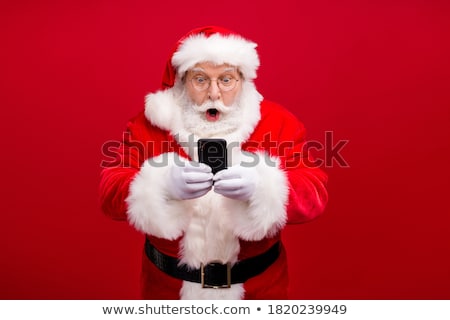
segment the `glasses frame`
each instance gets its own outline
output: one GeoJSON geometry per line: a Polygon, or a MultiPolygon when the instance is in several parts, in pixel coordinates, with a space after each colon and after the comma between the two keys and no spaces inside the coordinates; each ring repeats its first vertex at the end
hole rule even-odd
{"type": "Polygon", "coordinates": [[[195,75],[191,77],[190,77],[189,81],[191,82],[193,88],[199,92],[203,92],[208,90],[211,86],[212,81],[216,81],[217,86],[219,90],[223,92],[227,92],[231,91],[236,88],[236,86],[240,79],[234,78],[236,77],[230,76],[230,77],[234,82],[235,83],[229,86],[224,86],[220,81],[221,78],[223,78],[223,77],[219,77],[214,79],[213,78],[209,78],[208,76],[195,75]],[[204,77],[207,82],[207,84],[203,87],[202,88],[198,87],[198,83],[195,82],[195,79],[199,77],[199,76],[204,77]]]}

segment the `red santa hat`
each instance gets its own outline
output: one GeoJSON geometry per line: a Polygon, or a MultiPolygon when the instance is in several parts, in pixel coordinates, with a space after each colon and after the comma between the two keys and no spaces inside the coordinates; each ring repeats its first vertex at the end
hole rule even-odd
{"type": "Polygon", "coordinates": [[[245,80],[252,80],[256,78],[256,72],[260,63],[257,51],[256,50],[257,44],[251,41],[246,39],[232,31],[216,26],[207,26],[192,30],[179,40],[170,58],[167,63],[162,83],[163,88],[169,88],[173,87],[176,77],[181,78],[186,71],[198,63],[207,61],[217,64],[222,64],[226,63],[238,67],[245,80]]]}

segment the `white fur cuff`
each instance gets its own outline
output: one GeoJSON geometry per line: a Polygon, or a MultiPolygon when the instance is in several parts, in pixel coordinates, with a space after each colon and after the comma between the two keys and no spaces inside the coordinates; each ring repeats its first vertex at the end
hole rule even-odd
{"type": "Polygon", "coordinates": [[[157,157],[151,158],[146,161],[130,185],[129,195],[126,200],[128,207],[128,219],[135,228],[143,232],[154,236],[171,240],[175,239],[182,235],[188,222],[188,214],[183,201],[179,201],[170,199],[167,188],[167,178],[169,169],[175,162],[175,157],[180,157],[173,153],[166,153],[157,157]]]}
{"type": "Polygon", "coordinates": [[[289,192],[289,187],[287,177],[284,171],[279,168],[279,161],[259,152],[256,167],[259,176],[259,180],[255,192],[248,202],[232,200],[227,200],[226,203],[230,210],[231,220],[234,224],[233,230],[237,236],[245,240],[252,241],[256,241],[275,235],[286,223],[287,218],[286,209],[289,192]]]}

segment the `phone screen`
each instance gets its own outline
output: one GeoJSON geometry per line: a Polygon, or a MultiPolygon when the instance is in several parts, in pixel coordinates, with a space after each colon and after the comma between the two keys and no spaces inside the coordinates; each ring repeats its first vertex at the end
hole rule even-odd
{"type": "Polygon", "coordinates": [[[199,162],[204,163],[208,165],[212,168],[213,175],[219,171],[227,168],[227,145],[226,140],[222,139],[198,139],[198,150],[199,162]]]}

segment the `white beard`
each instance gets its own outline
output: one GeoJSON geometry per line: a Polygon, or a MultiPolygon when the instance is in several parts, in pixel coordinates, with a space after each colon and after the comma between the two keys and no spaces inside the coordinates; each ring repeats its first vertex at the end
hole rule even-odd
{"type": "Polygon", "coordinates": [[[224,106],[219,103],[215,103],[208,102],[200,106],[196,105],[189,97],[181,81],[177,81],[173,88],[146,95],[146,101],[145,114],[148,120],[154,125],[171,133],[180,144],[189,156],[195,161],[197,161],[196,145],[199,138],[221,138],[226,140],[228,144],[239,146],[248,139],[255,128],[260,118],[260,103],[263,99],[256,89],[253,83],[244,81],[241,90],[234,103],[229,106],[224,106]],[[206,110],[209,108],[216,108],[220,113],[218,121],[208,121],[206,118],[206,110]]]}
{"type": "Polygon", "coordinates": [[[232,105],[226,106],[219,101],[213,101],[209,100],[200,105],[195,104],[188,96],[185,89],[183,90],[180,96],[179,102],[182,110],[183,126],[186,131],[200,138],[205,138],[225,136],[238,130],[242,121],[244,114],[238,98],[232,105]],[[220,118],[216,121],[208,121],[205,115],[207,110],[213,108],[218,110],[220,114],[220,118]]]}

